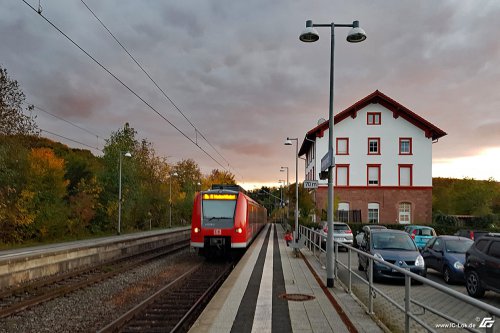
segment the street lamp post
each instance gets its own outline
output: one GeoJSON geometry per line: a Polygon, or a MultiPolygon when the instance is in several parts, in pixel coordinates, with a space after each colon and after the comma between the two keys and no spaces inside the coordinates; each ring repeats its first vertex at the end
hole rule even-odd
{"type": "Polygon", "coordinates": [[[174,173],[170,175],[169,190],[169,226],[171,229],[172,225],[172,193],[171,188],[172,190],[172,177],[177,176],[178,176],[177,172],[174,172],[174,173]]]}
{"type": "Polygon", "coordinates": [[[283,180],[279,180],[280,188],[280,210],[279,208],[281,222],[283,225],[283,220],[284,216],[283,211],[284,206],[283,195],[283,186],[285,183],[285,181],[283,180]]]}
{"type": "Polygon", "coordinates": [[[298,138],[291,138],[287,137],[287,139],[284,144],[287,145],[292,145],[292,141],[296,141],[296,151],[295,155],[296,159],[295,172],[296,173],[295,178],[296,183],[295,188],[296,195],[295,196],[295,225],[294,238],[295,244],[298,240],[298,138]]]}
{"type": "Polygon", "coordinates": [[[122,196],[122,160],[123,156],[127,157],[131,157],[132,156],[130,152],[126,152],[124,155],[122,151],[120,151],[119,154],[119,185],[118,206],[118,219],[117,234],[120,235],[121,231],[121,216],[122,196]]]}
{"type": "MultiPolygon", "coordinates": [[[[284,167],[282,166],[280,170],[282,172],[284,172],[286,169],[287,177],[287,184],[286,182],[287,192],[289,189],[289,169],[288,167],[284,167]]],[[[289,212],[288,205],[286,205],[286,215],[287,221],[288,223],[289,216],[289,212]]],[[[288,199],[288,195],[287,195],[285,200],[287,200],[288,199]]],[[[286,191],[285,193],[287,193],[286,191]]]]}
{"type": "Polygon", "coordinates": [[[334,32],[335,27],[348,27],[352,28],[349,32],[346,39],[349,42],[355,43],[364,41],[366,38],[366,33],[359,26],[359,21],[355,21],[351,24],[337,24],[333,23],[327,24],[313,24],[312,20],[307,20],[305,29],[298,38],[304,42],[315,42],[320,39],[315,27],[330,27],[331,31],[331,44],[330,67],[330,89],[329,112],[329,131],[328,154],[329,158],[328,171],[328,200],[327,223],[328,227],[327,240],[327,287],[334,287],[334,276],[333,237],[333,208],[334,198],[333,175],[334,162],[333,155],[333,140],[334,116],[333,112],[334,92],[334,47],[335,43],[334,32]]]}

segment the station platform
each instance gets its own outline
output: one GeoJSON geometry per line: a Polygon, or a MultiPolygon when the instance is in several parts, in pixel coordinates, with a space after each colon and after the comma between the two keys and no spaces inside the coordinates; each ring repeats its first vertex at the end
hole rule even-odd
{"type": "Polygon", "coordinates": [[[287,247],[284,237],[284,231],[281,225],[269,224],[259,235],[192,327],[189,333],[262,332],[293,332],[300,333],[313,332],[317,333],[338,332],[384,332],[356,301],[342,287],[335,284],[335,288],[326,288],[326,271],[305,247],[298,256],[291,247],[287,247]]]}

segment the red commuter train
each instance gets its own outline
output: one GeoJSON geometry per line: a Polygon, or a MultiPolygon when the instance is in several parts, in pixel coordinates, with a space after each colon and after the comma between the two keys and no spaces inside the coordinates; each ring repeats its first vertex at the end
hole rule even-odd
{"type": "Polygon", "coordinates": [[[191,246],[197,249],[198,253],[207,257],[225,256],[246,249],[263,227],[267,221],[267,209],[245,194],[244,190],[240,187],[236,185],[214,185],[211,190],[198,193],[195,198],[192,216],[191,237],[191,246]]]}

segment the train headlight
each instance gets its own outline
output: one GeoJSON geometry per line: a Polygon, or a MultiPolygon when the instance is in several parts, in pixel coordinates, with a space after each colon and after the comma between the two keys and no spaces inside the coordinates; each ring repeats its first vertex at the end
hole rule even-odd
{"type": "Polygon", "coordinates": [[[199,233],[200,231],[201,230],[197,227],[194,228],[194,233],[199,233]]]}
{"type": "Polygon", "coordinates": [[[235,232],[241,234],[243,232],[242,228],[238,228],[234,231],[237,231],[235,232]]]}

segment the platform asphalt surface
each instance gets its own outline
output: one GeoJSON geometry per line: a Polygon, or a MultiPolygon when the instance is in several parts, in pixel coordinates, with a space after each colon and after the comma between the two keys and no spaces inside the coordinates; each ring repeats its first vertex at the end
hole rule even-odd
{"type": "Polygon", "coordinates": [[[271,224],[260,234],[193,326],[190,331],[195,333],[214,332],[222,333],[237,332],[271,332],[275,333],[288,332],[304,333],[309,332],[383,332],[351,298],[351,305],[341,301],[337,310],[333,304],[337,298],[336,291],[341,297],[348,295],[340,288],[327,288],[314,276],[306,259],[301,256],[296,256],[292,249],[286,246],[281,226],[271,224]],[[288,300],[286,296],[307,296],[307,300],[288,300]]]}

